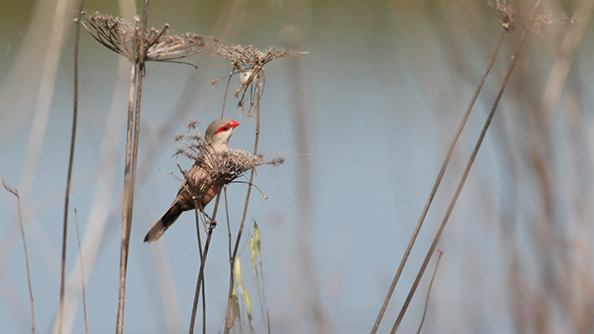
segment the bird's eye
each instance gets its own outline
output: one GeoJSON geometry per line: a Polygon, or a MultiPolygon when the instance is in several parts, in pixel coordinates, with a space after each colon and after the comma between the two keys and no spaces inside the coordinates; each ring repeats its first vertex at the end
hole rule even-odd
{"type": "Polygon", "coordinates": [[[230,128],[227,126],[226,126],[222,128],[224,129],[222,130],[226,131],[230,128]]]}

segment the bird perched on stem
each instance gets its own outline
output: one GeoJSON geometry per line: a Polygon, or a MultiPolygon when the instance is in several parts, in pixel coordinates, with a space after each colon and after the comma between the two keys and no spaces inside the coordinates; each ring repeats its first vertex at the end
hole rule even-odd
{"type": "Polygon", "coordinates": [[[155,224],[149,231],[145,237],[144,242],[152,242],[158,240],[165,232],[179,217],[184,211],[193,210],[197,206],[201,211],[220,191],[225,181],[218,179],[212,180],[210,172],[217,163],[212,159],[217,159],[217,153],[227,149],[229,140],[234,130],[240,123],[226,118],[222,118],[212,122],[207,128],[204,138],[204,144],[200,148],[200,153],[195,163],[188,172],[185,173],[185,177],[175,199],[169,208],[165,213],[155,224]]]}

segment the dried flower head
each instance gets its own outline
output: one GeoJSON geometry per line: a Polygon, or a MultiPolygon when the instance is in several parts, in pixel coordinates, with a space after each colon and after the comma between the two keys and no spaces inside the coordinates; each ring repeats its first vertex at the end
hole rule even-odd
{"type": "Polygon", "coordinates": [[[546,25],[556,23],[561,23],[574,22],[567,17],[555,18],[552,14],[544,15],[537,15],[531,18],[527,15],[520,13],[504,0],[496,0],[494,3],[489,1],[488,5],[495,13],[500,20],[505,30],[512,30],[520,26],[526,28],[531,28],[537,26],[546,25]]]}
{"type": "Polygon", "coordinates": [[[125,57],[132,62],[159,61],[170,61],[190,56],[199,53],[208,47],[212,47],[218,44],[218,38],[211,38],[207,39],[195,33],[187,33],[180,35],[170,35],[168,30],[169,24],[165,25],[162,31],[157,30],[153,28],[142,32],[140,28],[138,19],[132,24],[120,18],[96,13],[89,17],[83,14],[83,25],[93,38],[106,47],[115,52],[125,57]],[[140,52],[140,45],[144,46],[143,52],[140,52]],[[144,59],[139,59],[142,54],[144,59]]]}
{"type": "Polygon", "coordinates": [[[495,3],[491,2],[488,3],[489,6],[495,13],[500,20],[504,29],[508,30],[513,27],[514,19],[514,12],[511,6],[504,1],[497,0],[495,3]]]}
{"type": "MultiPolygon", "coordinates": [[[[214,184],[222,185],[227,184],[240,177],[247,171],[262,165],[278,166],[284,163],[284,157],[277,157],[267,161],[262,155],[258,154],[254,155],[244,150],[230,148],[217,152],[212,152],[204,137],[197,129],[198,122],[192,122],[188,125],[186,133],[177,136],[175,141],[180,145],[173,156],[184,156],[194,161],[194,165],[198,165],[202,169],[206,170],[208,173],[199,180],[191,180],[193,184],[188,184],[189,189],[196,191],[198,193],[214,184]],[[198,134],[191,134],[193,132],[198,134]]],[[[187,171],[181,170],[182,174],[186,175],[187,171]]]]}
{"type": "Polygon", "coordinates": [[[205,166],[208,171],[208,179],[217,180],[223,184],[227,184],[240,177],[247,171],[262,165],[277,164],[277,161],[265,161],[262,155],[255,155],[240,149],[228,149],[212,154],[207,154],[201,155],[201,159],[196,162],[202,166],[205,166]]]}
{"type": "Polygon", "coordinates": [[[8,184],[5,179],[2,179],[2,183],[6,191],[10,192],[11,193],[18,198],[20,198],[20,194],[19,194],[18,190],[17,190],[13,188],[9,185],[8,184]]]}
{"type": "Polygon", "coordinates": [[[291,57],[306,53],[294,50],[274,49],[270,47],[265,51],[261,51],[251,46],[245,46],[239,45],[227,46],[222,46],[218,47],[217,54],[223,56],[231,62],[233,66],[232,76],[238,73],[240,81],[240,86],[233,96],[238,97],[241,92],[242,95],[238,104],[243,107],[244,98],[249,89],[250,92],[248,113],[258,101],[262,94],[264,82],[264,66],[268,63],[276,59],[284,57],[291,57]]]}

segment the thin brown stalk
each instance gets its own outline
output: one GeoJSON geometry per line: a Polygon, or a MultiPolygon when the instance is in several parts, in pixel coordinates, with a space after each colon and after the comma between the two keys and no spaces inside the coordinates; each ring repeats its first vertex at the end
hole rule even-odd
{"type": "Polygon", "coordinates": [[[35,320],[34,303],[34,299],[32,289],[28,251],[26,241],[22,216],[22,212],[21,205],[20,196],[19,192],[8,185],[3,178],[2,181],[4,188],[15,196],[17,200],[17,204],[19,219],[19,223],[23,241],[25,255],[25,259],[27,275],[28,285],[30,297],[31,309],[31,325],[32,333],[35,334],[35,320]]]}
{"type": "MultiPolygon", "coordinates": [[[[190,326],[190,333],[194,333],[193,332],[195,317],[197,310],[197,304],[199,297],[199,292],[202,288],[203,302],[203,331],[205,331],[205,314],[206,308],[205,295],[205,291],[204,284],[201,284],[200,279],[198,279],[196,288],[195,297],[193,305],[191,321],[190,326]]],[[[201,238],[201,230],[199,212],[202,212],[202,208],[199,204],[198,198],[194,196],[194,202],[195,210],[194,208],[196,225],[197,236],[201,267],[203,267],[203,252],[201,238]]]]}
{"type": "Polygon", "coordinates": [[[141,105],[142,88],[143,82],[144,64],[142,61],[138,66],[138,70],[136,90],[136,100],[134,122],[134,134],[133,143],[132,162],[132,166],[130,184],[131,184],[130,191],[130,206],[128,207],[129,213],[129,221],[131,225],[133,210],[133,204],[135,184],[137,167],[137,162],[139,142],[140,115],[141,105]]]}
{"type": "MultiPolygon", "coordinates": [[[[409,305],[427,266],[436,248],[442,233],[455,205],[468,176],[470,170],[481,146],[483,140],[490,125],[503,94],[519,58],[521,50],[529,29],[524,29],[519,43],[505,77],[498,95],[487,118],[473,151],[468,161],[461,179],[436,235],[422,265],[395,323],[392,329],[391,334],[395,333],[399,326],[409,305]]],[[[532,12],[531,17],[532,17],[541,0],[537,0],[532,12]]]]}
{"type": "Polygon", "coordinates": [[[226,216],[228,232],[228,244],[229,248],[228,250],[229,254],[229,258],[231,258],[232,254],[232,234],[230,224],[229,214],[228,203],[228,199],[227,197],[226,186],[224,190],[225,202],[226,216]]]}
{"type": "Polygon", "coordinates": [[[139,31],[135,33],[134,42],[134,46],[137,51],[137,56],[132,66],[127,132],[126,157],[124,191],[124,198],[122,218],[122,225],[119,292],[116,330],[116,334],[123,334],[126,277],[133,209],[133,202],[137,163],[138,144],[142,85],[147,37],[146,30],[148,15],[148,7],[149,1],[145,0],[143,11],[143,15],[139,31]],[[134,98],[136,98],[136,103],[134,106],[134,98]]]}
{"type": "MultiPolygon", "coordinates": [[[[120,300],[118,310],[118,328],[123,327],[126,276],[129,248],[133,211],[134,192],[136,176],[137,166],[140,114],[140,105],[142,89],[142,80],[144,67],[140,64],[132,66],[136,69],[136,97],[133,120],[129,119],[128,130],[133,131],[133,135],[133,139],[127,141],[126,173],[125,177],[127,182],[125,184],[125,203],[123,207],[126,212],[123,217],[121,259],[120,274],[120,300]],[[131,128],[133,123],[133,130],[131,128]]],[[[128,139],[130,139],[132,132],[129,132],[128,139]]]]}
{"type": "MultiPolygon", "coordinates": [[[[255,169],[252,169],[244,206],[242,218],[236,239],[233,252],[230,261],[230,278],[228,302],[226,313],[225,334],[228,334],[233,326],[233,317],[231,316],[232,300],[234,280],[233,272],[243,229],[245,224],[253,182],[255,174],[255,169]]],[[[261,95],[257,92],[256,112],[257,110],[256,121],[254,151],[253,155],[256,155],[258,150],[260,127],[260,101],[261,95]]]]}
{"type": "Polygon", "coordinates": [[[230,74],[227,82],[223,99],[223,103],[221,117],[222,119],[224,116],[225,109],[227,96],[231,79],[235,73],[236,69],[236,67],[233,67],[231,74],[230,74]]]}
{"type": "MultiPolygon", "coordinates": [[[[202,287],[203,297],[203,333],[206,333],[206,313],[204,287],[204,269],[207,256],[212,236],[212,231],[214,228],[214,224],[218,210],[220,199],[220,191],[217,196],[210,226],[208,226],[207,234],[207,238],[205,243],[204,250],[201,254],[201,264],[197,283],[196,290],[191,317],[190,327],[189,330],[189,334],[193,334],[194,330],[196,314],[200,288],[202,287]]],[[[203,217],[204,221],[206,221],[206,216],[202,209],[203,217]]],[[[200,233],[199,229],[197,233],[200,233]]]]}
{"type": "Polygon", "coordinates": [[[488,75],[490,72],[495,61],[501,46],[509,30],[504,30],[501,35],[488,65],[462,119],[455,135],[451,142],[447,153],[431,192],[419,219],[400,264],[396,274],[392,282],[385,300],[371,332],[372,334],[376,333],[387,308],[392,295],[398,282],[416,239],[421,228],[437,191],[440,185],[453,153],[453,151],[462,132],[466,124],[473,107],[484,84],[488,75]]]}
{"type": "Polygon", "coordinates": [[[85,0],[81,0],[79,6],[76,28],[74,47],[74,86],[73,107],[72,130],[71,134],[70,153],[65,194],[63,232],[62,249],[61,268],[60,291],[60,301],[59,320],[58,333],[62,334],[64,307],[65,285],[65,270],[66,264],[68,213],[69,209],[69,200],[73,168],[77,124],[78,112],[78,65],[80,38],[80,31],[83,5],[85,0]]]}
{"type": "Polygon", "coordinates": [[[440,261],[444,252],[440,250],[439,251],[439,255],[437,261],[435,265],[435,269],[433,274],[429,285],[425,302],[425,305],[422,318],[418,329],[417,334],[420,334],[425,320],[428,308],[429,303],[430,295],[434,281],[440,261]]]}
{"type": "Polygon", "coordinates": [[[75,222],[77,237],[81,267],[81,281],[82,293],[83,311],[85,327],[85,333],[88,334],[88,323],[87,319],[86,298],[85,284],[84,277],[84,273],[83,260],[81,243],[80,239],[79,226],[77,217],[77,213],[76,209],[74,210],[75,216],[75,222]]]}
{"type": "Polygon", "coordinates": [[[131,69],[130,81],[130,90],[128,114],[126,152],[123,201],[122,214],[122,229],[121,242],[120,265],[119,295],[118,302],[118,309],[116,330],[116,334],[123,334],[123,325],[125,294],[125,283],[126,277],[129,242],[130,221],[129,213],[130,199],[131,173],[132,135],[134,112],[134,95],[137,72],[137,66],[133,65],[131,69]]]}

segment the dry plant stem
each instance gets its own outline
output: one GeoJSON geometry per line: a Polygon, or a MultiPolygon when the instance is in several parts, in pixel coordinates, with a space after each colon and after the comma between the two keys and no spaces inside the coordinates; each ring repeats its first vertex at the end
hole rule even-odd
{"type": "MultiPolygon", "coordinates": [[[[199,293],[200,289],[202,290],[203,300],[202,298],[203,318],[203,332],[205,332],[206,311],[205,290],[205,285],[201,283],[198,277],[197,283],[195,297],[193,305],[191,322],[190,329],[190,333],[194,332],[193,331],[196,311],[197,311],[197,304],[199,297],[199,293]]],[[[197,198],[194,198],[194,202],[195,210],[194,208],[197,232],[197,236],[199,251],[201,269],[204,265],[203,258],[203,252],[201,240],[201,231],[199,213],[203,210],[200,206],[197,198]]]]}
{"type": "Polygon", "coordinates": [[[143,84],[144,63],[140,62],[138,65],[137,75],[136,100],[134,122],[134,134],[133,143],[132,162],[132,166],[130,182],[130,193],[129,197],[130,203],[128,210],[129,223],[131,227],[133,208],[133,204],[135,184],[137,167],[137,161],[139,142],[140,115],[141,105],[142,86],[143,84]]]}
{"type": "Polygon", "coordinates": [[[34,303],[34,299],[32,289],[29,261],[25,235],[24,230],[21,211],[20,196],[17,196],[17,203],[19,213],[19,217],[20,227],[22,235],[25,255],[26,262],[27,276],[29,292],[30,296],[31,308],[31,325],[32,333],[35,334],[35,324],[34,303]]]}
{"type": "MultiPolygon", "coordinates": [[[[208,233],[203,252],[200,252],[201,258],[201,264],[198,277],[195,296],[193,306],[189,331],[190,334],[193,334],[194,330],[196,313],[197,311],[197,305],[199,297],[199,292],[202,286],[203,298],[203,333],[206,333],[206,309],[205,304],[204,281],[204,269],[207,256],[212,236],[212,227],[208,227],[208,233]]],[[[220,191],[216,199],[215,206],[213,211],[212,220],[214,222],[216,218],[217,213],[220,200],[220,191]]],[[[198,222],[197,227],[198,228],[197,233],[200,234],[200,227],[198,222]]],[[[203,214],[204,222],[206,219],[203,214]]]]}
{"type": "MultiPolygon", "coordinates": [[[[128,140],[127,148],[126,169],[125,197],[124,209],[126,212],[124,216],[122,228],[122,241],[120,269],[120,289],[118,313],[118,323],[117,327],[123,331],[123,324],[125,297],[125,290],[127,266],[129,249],[131,227],[132,223],[133,209],[134,193],[137,165],[138,144],[139,134],[140,112],[141,91],[142,91],[143,66],[140,64],[134,66],[137,73],[136,77],[137,81],[136,90],[137,94],[136,99],[136,103],[133,122],[129,120],[129,130],[132,124],[134,124],[131,156],[129,152],[130,141],[128,140]]],[[[132,133],[129,132],[128,138],[129,140],[132,133]]]]}
{"type": "Polygon", "coordinates": [[[464,128],[472,109],[496,59],[498,53],[508,31],[504,30],[501,35],[485,72],[472,98],[454,137],[451,143],[434,185],[417,224],[400,264],[396,274],[392,282],[385,300],[371,333],[374,334],[378,331],[379,326],[404,267],[407,261],[413,246],[437,191],[440,185],[458,140],[464,128]]]}
{"type": "Polygon", "coordinates": [[[79,226],[77,216],[77,212],[75,208],[74,212],[75,214],[75,222],[77,237],[81,267],[81,283],[82,291],[83,311],[85,327],[85,333],[88,334],[88,323],[87,318],[86,299],[86,295],[84,277],[84,271],[83,262],[82,249],[80,239],[79,226]]]}
{"type": "Polygon", "coordinates": [[[229,258],[231,258],[232,254],[232,236],[230,224],[229,213],[228,206],[228,202],[226,188],[225,186],[224,190],[225,202],[226,216],[228,232],[228,239],[229,251],[228,249],[229,254],[229,258]]]}
{"type": "Polygon", "coordinates": [[[228,81],[226,85],[226,89],[224,94],[222,110],[221,117],[222,119],[224,116],[225,109],[227,94],[228,92],[231,79],[233,76],[236,70],[234,66],[231,73],[229,76],[228,81]]]}
{"type": "Polygon", "coordinates": [[[130,222],[129,212],[130,200],[131,172],[132,138],[133,121],[134,113],[134,91],[137,73],[137,67],[134,63],[131,69],[130,84],[130,90],[128,116],[126,153],[125,166],[124,191],[122,213],[122,227],[121,242],[120,265],[119,295],[118,302],[118,307],[116,333],[121,334],[123,331],[123,324],[125,293],[125,281],[126,277],[129,240],[130,222]]]}
{"type": "Polygon", "coordinates": [[[142,20],[139,29],[135,33],[135,46],[138,54],[134,64],[132,64],[128,116],[125,171],[124,190],[124,196],[122,218],[121,252],[120,261],[120,274],[119,289],[118,308],[116,330],[116,334],[123,334],[126,277],[133,207],[133,202],[135,179],[136,175],[139,129],[140,106],[144,65],[146,42],[146,26],[148,15],[148,0],[144,4],[142,20]],[[136,90],[136,104],[134,107],[134,93],[136,90]],[[132,130],[134,126],[134,135],[132,135],[132,130]]]}
{"type": "MultiPolygon", "coordinates": [[[[477,155],[483,140],[494,116],[496,110],[510,78],[517,63],[528,29],[524,29],[523,33],[511,63],[509,67],[498,95],[494,103],[471,155],[465,169],[461,179],[436,235],[421,267],[418,274],[393,327],[391,333],[394,334],[398,328],[410,303],[418,285],[435,250],[445,227],[459,196],[467,178],[470,170],[477,155]]],[[[537,0],[533,12],[537,7],[541,0],[537,0]]]]}
{"type": "MultiPolygon", "coordinates": [[[[233,321],[231,316],[232,300],[234,277],[233,273],[237,254],[247,214],[250,196],[255,173],[255,169],[251,169],[251,173],[242,218],[238,232],[232,255],[230,259],[230,278],[228,302],[226,313],[225,334],[228,334],[233,326],[233,321]]],[[[260,126],[260,94],[257,94],[256,110],[257,110],[255,135],[254,154],[257,154],[259,140],[260,126]]]]}
{"type": "Polygon", "coordinates": [[[417,334],[420,334],[426,317],[430,295],[433,283],[436,276],[437,270],[441,259],[443,254],[443,251],[439,250],[439,255],[435,265],[435,269],[433,274],[429,285],[425,302],[425,305],[422,318],[418,329],[417,334]]]}
{"type": "Polygon", "coordinates": [[[65,194],[64,215],[63,230],[62,251],[61,268],[60,291],[60,304],[59,317],[58,334],[62,333],[64,307],[65,285],[65,274],[67,243],[67,228],[68,222],[69,200],[73,167],[76,134],[78,113],[78,66],[79,50],[80,30],[84,0],[80,0],[76,29],[74,47],[74,85],[73,108],[72,129],[71,136],[70,151],[65,194]]]}
{"type": "MultiPolygon", "coordinates": [[[[199,292],[202,287],[203,303],[203,331],[205,331],[205,313],[206,309],[205,294],[205,290],[204,285],[202,285],[198,277],[197,283],[195,297],[193,305],[191,321],[190,326],[190,333],[193,333],[193,329],[195,324],[195,316],[197,309],[197,304],[199,297],[199,292]]],[[[201,238],[201,231],[199,213],[203,211],[203,208],[200,206],[197,198],[194,198],[194,202],[195,210],[194,208],[197,233],[197,237],[199,250],[200,260],[201,267],[203,267],[203,252],[201,238]]]]}
{"type": "Polygon", "coordinates": [[[29,261],[28,252],[26,241],[22,216],[22,212],[20,199],[20,195],[17,190],[9,186],[3,178],[2,182],[5,189],[16,197],[17,201],[17,206],[19,218],[19,224],[22,236],[24,248],[25,256],[25,260],[27,275],[28,285],[30,297],[31,307],[31,323],[32,333],[35,334],[35,327],[34,304],[34,300],[31,281],[29,261]]]}
{"type": "Polygon", "coordinates": [[[35,334],[35,322],[34,303],[34,299],[32,289],[29,260],[27,247],[24,229],[20,199],[20,195],[16,194],[17,200],[17,204],[19,215],[19,221],[23,242],[25,255],[27,275],[28,285],[30,297],[31,307],[31,325],[32,333],[35,334]]]}

